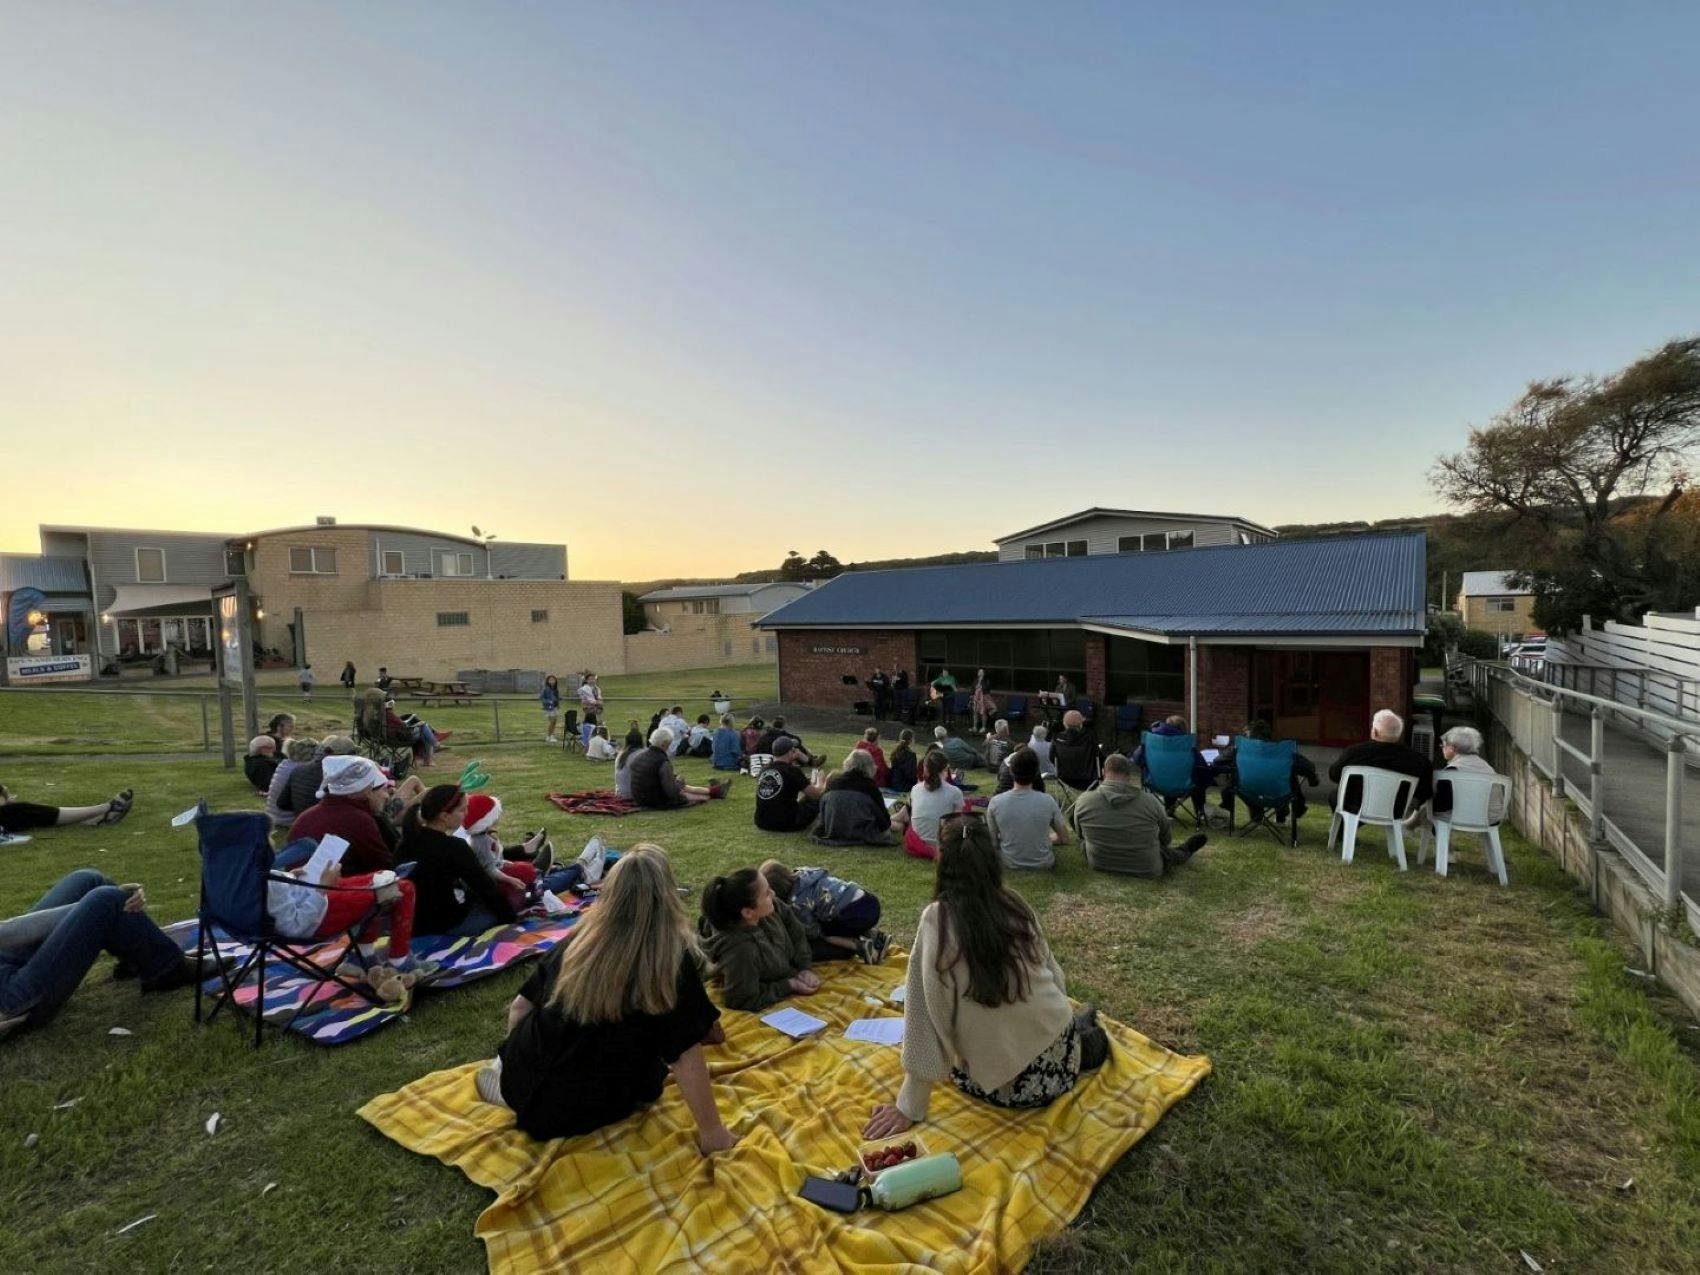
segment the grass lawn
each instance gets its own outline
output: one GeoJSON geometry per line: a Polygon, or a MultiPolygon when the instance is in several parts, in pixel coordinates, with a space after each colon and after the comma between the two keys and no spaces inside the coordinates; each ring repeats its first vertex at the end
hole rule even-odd
{"type": "MultiPolygon", "coordinates": [[[[125,689],[92,694],[43,689],[0,693],[0,755],[115,753],[177,753],[199,751],[207,737],[216,753],[219,741],[218,707],[210,677],[124,682],[125,689]]],[[[602,679],[610,729],[622,733],[628,720],[636,717],[644,727],[655,710],[680,702],[693,720],[698,713],[711,712],[710,697],[717,689],[731,696],[736,710],[776,697],[776,664],[612,676],[602,679]]],[[[504,740],[542,736],[542,719],[535,697],[484,698],[466,706],[434,704],[425,708],[404,697],[397,705],[404,712],[411,708],[436,727],[457,732],[467,743],[494,741],[498,712],[504,740]]],[[[286,670],[269,670],[260,675],[258,712],[261,729],[275,712],[295,713],[298,734],[316,737],[351,728],[349,695],[332,678],[316,687],[312,702],[304,702],[286,670]]]]}
{"type": "MultiPolygon", "coordinates": [[[[1700,1270],[1700,1037],[1623,968],[1627,961],[1552,862],[1510,837],[1511,889],[1497,887],[1468,850],[1450,878],[1394,870],[1373,833],[1351,867],[1324,853],[1324,820],[1313,811],[1296,851],[1265,840],[1217,841],[1171,880],[1155,884],[1091,874],[1071,848],[1054,876],[1021,877],[1077,994],[1170,1048],[1211,1055],[1216,1072],[1111,1172],[1076,1226],[1041,1251],[1034,1269],[1522,1270],[1521,1249],[1553,1271],[1700,1270]]],[[[424,1001],[409,1020],[340,1050],[275,1039],[256,1052],[232,1023],[194,1027],[187,993],[142,999],[101,964],[58,1021],[0,1044],[0,1267],[17,1271],[135,1269],[471,1271],[483,1262],[471,1225],[490,1197],[454,1170],[399,1150],[353,1116],[361,1102],[430,1070],[490,1055],[521,971],[424,1001]],[[115,1230],[150,1212],[158,1219],[121,1237],[115,1230]],[[202,1127],[215,1110],[225,1123],[213,1138],[202,1127]]],[[[168,829],[166,819],[204,794],[217,809],[258,804],[215,760],[10,758],[0,778],[24,796],[69,804],[135,785],[136,812],[117,828],[55,831],[0,856],[0,916],[21,909],[64,870],[91,863],[118,880],[144,880],[158,918],[188,916],[197,890],[193,834],[168,829]]],[[[659,840],[687,882],[770,855],[830,864],[883,896],[890,928],[904,940],[931,888],[928,866],[891,850],[829,851],[751,828],[751,786],[691,814],[569,820],[542,801],[544,790],[605,784],[608,770],[536,743],[482,752],[515,829],[547,823],[568,848],[596,830],[617,843],[659,840]]],[[[683,763],[686,778],[706,776],[706,762],[683,763]]],[[[840,754],[850,739],[809,738],[840,754]]]]}

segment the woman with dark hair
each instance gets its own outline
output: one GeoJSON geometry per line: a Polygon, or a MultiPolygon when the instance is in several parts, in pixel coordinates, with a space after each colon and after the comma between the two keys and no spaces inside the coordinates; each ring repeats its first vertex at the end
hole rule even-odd
{"type": "Polygon", "coordinates": [[[545,720],[546,733],[545,742],[550,743],[558,742],[557,730],[561,698],[558,677],[550,673],[544,679],[539,695],[541,710],[545,720]]]}
{"type": "Polygon", "coordinates": [[[269,720],[264,734],[273,740],[275,756],[281,757],[284,755],[285,743],[293,735],[295,724],[295,717],[288,713],[278,713],[269,720]]]}
{"type": "Polygon", "coordinates": [[[914,747],[914,733],[912,729],[905,728],[900,732],[889,761],[887,779],[881,787],[906,794],[917,781],[919,760],[914,747]]]}
{"type": "Polygon", "coordinates": [[[454,835],[465,813],[465,796],[457,784],[440,784],[431,788],[404,814],[400,860],[416,863],[410,878],[416,891],[414,930],[418,934],[475,936],[495,926],[516,921],[518,913],[492,877],[480,863],[470,843],[454,835]]]}
{"type": "Polygon", "coordinates": [[[933,901],[922,911],[908,965],[902,1057],[905,1079],[895,1104],[877,1104],[862,1134],[870,1140],[894,1136],[927,1118],[931,1086],[947,1078],[968,1096],[1005,1108],[1041,1108],[1073,1088],[1082,1073],[1100,1066],[1108,1057],[1109,1039],[1090,1004],[1076,1015],[1067,999],[1065,977],[1044,939],[1036,915],[1020,895],[1003,886],[1003,863],[982,820],[972,814],[947,818],[939,849],[933,901]]]}
{"type": "Polygon", "coordinates": [[[723,983],[723,1000],[730,1009],[759,1010],[791,995],[810,995],[819,990],[821,979],[810,970],[812,955],[807,933],[789,904],[778,900],[767,879],[756,868],[745,868],[712,879],[704,889],[698,935],[716,977],[723,983]]]}
{"type": "Polygon", "coordinates": [[[942,820],[965,809],[965,799],[961,790],[945,780],[950,767],[947,757],[942,751],[935,749],[928,752],[921,764],[919,781],[909,790],[909,825],[904,834],[904,845],[906,852],[917,857],[936,859],[942,820]]]}
{"type": "Polygon", "coordinates": [[[616,795],[628,800],[632,799],[630,762],[645,748],[645,739],[638,727],[637,720],[632,720],[622,745],[614,760],[616,795]]]}

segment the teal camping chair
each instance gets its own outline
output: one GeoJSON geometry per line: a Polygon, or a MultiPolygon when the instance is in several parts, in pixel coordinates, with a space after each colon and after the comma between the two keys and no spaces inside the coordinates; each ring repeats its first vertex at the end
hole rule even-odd
{"type": "MultiPolygon", "coordinates": [[[[1194,734],[1160,735],[1148,731],[1143,733],[1141,741],[1145,786],[1162,799],[1166,811],[1172,818],[1182,803],[1193,795],[1195,788],[1195,738],[1194,734]]],[[[1196,825],[1198,821],[1195,812],[1188,810],[1187,814],[1196,825]]]]}
{"type": "MultiPolygon", "coordinates": [[[[1243,836],[1258,828],[1264,829],[1279,841],[1283,839],[1282,820],[1290,820],[1290,844],[1296,847],[1298,832],[1297,803],[1293,794],[1292,773],[1298,746],[1294,740],[1270,741],[1241,736],[1234,740],[1234,773],[1232,795],[1246,804],[1251,819],[1236,833],[1243,836]]],[[[1233,831],[1233,803],[1230,798],[1230,830],[1233,831]]]]}

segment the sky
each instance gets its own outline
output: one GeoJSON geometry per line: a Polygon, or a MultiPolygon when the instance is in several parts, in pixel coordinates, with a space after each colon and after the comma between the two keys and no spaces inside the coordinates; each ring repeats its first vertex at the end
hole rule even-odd
{"type": "Polygon", "coordinates": [[[825,547],[844,561],[990,548],[993,537],[1091,505],[1237,514],[1265,524],[1404,516],[1436,509],[1427,470],[1537,376],[1612,369],[1700,323],[1699,6],[1663,3],[1317,4],[482,3],[0,3],[0,548],[35,552],[42,521],[239,532],[334,517],[567,543],[575,579],[726,575],[825,547]]]}

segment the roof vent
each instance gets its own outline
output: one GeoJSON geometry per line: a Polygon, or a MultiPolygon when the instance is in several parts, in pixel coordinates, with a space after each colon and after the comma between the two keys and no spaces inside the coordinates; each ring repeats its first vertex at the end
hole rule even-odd
{"type": "Polygon", "coordinates": [[[323,527],[335,526],[337,519],[333,516],[325,516],[321,515],[316,517],[316,525],[323,527]]]}

